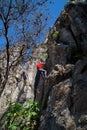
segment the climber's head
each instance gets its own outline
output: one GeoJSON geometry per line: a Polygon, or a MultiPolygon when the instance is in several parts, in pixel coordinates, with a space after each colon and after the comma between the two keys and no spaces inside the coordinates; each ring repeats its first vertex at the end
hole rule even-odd
{"type": "Polygon", "coordinates": [[[42,59],[40,59],[40,62],[44,62],[44,60],[42,59]]]}

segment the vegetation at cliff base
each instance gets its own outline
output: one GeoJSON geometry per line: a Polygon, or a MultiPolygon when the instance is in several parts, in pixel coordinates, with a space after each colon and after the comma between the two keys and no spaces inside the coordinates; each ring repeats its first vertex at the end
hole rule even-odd
{"type": "Polygon", "coordinates": [[[36,130],[39,118],[40,107],[38,102],[30,100],[26,102],[24,106],[19,103],[16,102],[11,104],[8,109],[4,116],[3,122],[2,124],[2,128],[8,130],[36,130]]]}

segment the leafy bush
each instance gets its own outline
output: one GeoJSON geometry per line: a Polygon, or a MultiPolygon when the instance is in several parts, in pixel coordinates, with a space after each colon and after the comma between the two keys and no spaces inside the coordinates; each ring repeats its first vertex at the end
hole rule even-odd
{"type": "Polygon", "coordinates": [[[42,53],[42,57],[46,59],[47,57],[48,59],[48,53],[44,53],[43,55],[42,53]]]}
{"type": "Polygon", "coordinates": [[[2,128],[8,130],[36,130],[37,125],[39,118],[39,114],[40,110],[39,103],[35,101],[29,100],[29,102],[28,100],[24,106],[19,103],[16,102],[11,104],[4,116],[4,119],[2,124],[2,128]]]}
{"type": "Polygon", "coordinates": [[[57,40],[58,38],[59,33],[60,35],[60,29],[59,31],[55,31],[52,35],[53,40],[57,40]]]}

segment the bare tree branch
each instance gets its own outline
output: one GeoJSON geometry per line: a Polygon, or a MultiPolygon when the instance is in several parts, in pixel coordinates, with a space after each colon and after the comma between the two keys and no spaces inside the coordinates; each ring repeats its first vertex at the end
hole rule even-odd
{"type": "MultiPolygon", "coordinates": [[[[28,45],[28,48],[26,49],[31,49],[37,42],[37,40],[42,32],[42,28],[44,28],[44,21],[45,21],[43,16],[45,16],[42,14],[45,14],[44,11],[42,12],[39,7],[46,4],[45,3],[49,0],[36,0],[38,1],[32,0],[13,0],[15,1],[9,0],[0,1],[3,2],[0,5],[0,18],[3,24],[2,34],[1,32],[0,35],[3,35],[5,37],[6,43],[6,62],[5,71],[3,71],[4,76],[4,80],[2,82],[0,88],[0,96],[5,87],[8,80],[8,78],[9,72],[11,67],[17,64],[26,52],[24,53],[23,54],[24,49],[22,47],[20,50],[20,56],[19,54],[15,60],[10,63],[10,54],[9,49],[10,51],[10,45],[12,44],[13,38],[11,37],[10,36],[12,32],[17,32],[15,39],[14,37],[15,42],[17,39],[17,42],[21,41],[28,45]],[[15,26],[16,24],[16,28],[15,26]]],[[[45,6],[44,7],[45,9],[45,6]]]]}

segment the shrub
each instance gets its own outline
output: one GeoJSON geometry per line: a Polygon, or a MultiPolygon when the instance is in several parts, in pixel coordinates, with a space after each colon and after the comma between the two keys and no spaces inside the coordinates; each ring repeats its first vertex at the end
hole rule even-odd
{"type": "Polygon", "coordinates": [[[39,103],[35,101],[29,100],[29,102],[28,100],[24,106],[19,103],[16,102],[11,104],[8,109],[4,116],[4,119],[2,124],[2,128],[8,130],[34,130],[36,129],[39,118],[39,114],[40,110],[39,103]]]}
{"type": "Polygon", "coordinates": [[[42,57],[46,59],[48,58],[48,53],[44,53],[43,55],[42,53],[42,57]]]}
{"type": "Polygon", "coordinates": [[[55,31],[52,35],[52,39],[56,41],[57,40],[60,33],[60,29],[59,31],[55,31]]]}

